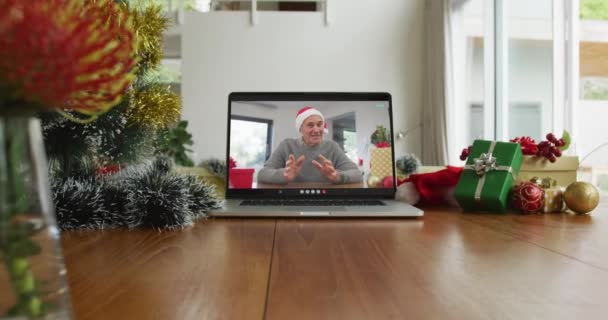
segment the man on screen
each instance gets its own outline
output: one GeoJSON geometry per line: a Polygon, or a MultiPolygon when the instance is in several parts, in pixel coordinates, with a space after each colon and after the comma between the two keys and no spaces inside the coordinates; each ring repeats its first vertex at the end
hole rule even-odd
{"type": "Polygon", "coordinates": [[[326,124],[323,116],[320,111],[311,107],[304,107],[298,111],[294,125],[301,135],[300,139],[288,138],[283,140],[272,154],[258,174],[258,183],[285,184],[292,182],[328,182],[333,184],[356,183],[362,181],[362,174],[355,163],[350,160],[336,142],[328,140],[323,140],[323,135],[326,131],[326,124]]]}

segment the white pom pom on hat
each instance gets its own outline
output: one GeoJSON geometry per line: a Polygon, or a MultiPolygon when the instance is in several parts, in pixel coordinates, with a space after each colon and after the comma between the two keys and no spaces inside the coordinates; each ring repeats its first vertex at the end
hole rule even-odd
{"type": "Polygon", "coordinates": [[[411,205],[417,204],[420,200],[420,194],[416,188],[413,182],[406,182],[397,187],[396,196],[396,200],[403,201],[411,205]]]}
{"type": "Polygon", "coordinates": [[[300,131],[300,128],[305,120],[311,116],[318,115],[316,116],[322,117],[321,118],[324,123],[324,133],[328,133],[327,126],[327,124],[323,115],[320,111],[310,106],[306,106],[298,110],[295,120],[295,127],[298,132],[300,131]]]}

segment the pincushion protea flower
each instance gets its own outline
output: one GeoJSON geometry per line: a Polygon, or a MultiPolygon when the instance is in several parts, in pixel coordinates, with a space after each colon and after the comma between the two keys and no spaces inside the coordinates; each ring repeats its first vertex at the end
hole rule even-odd
{"type": "Polygon", "coordinates": [[[96,115],[109,109],[118,102],[133,79],[132,70],[135,62],[134,53],[136,44],[128,12],[111,0],[84,1],[80,0],[0,0],[0,111],[17,112],[20,104],[30,106],[34,105],[37,109],[49,109],[70,110],[89,115],[96,115]]]}

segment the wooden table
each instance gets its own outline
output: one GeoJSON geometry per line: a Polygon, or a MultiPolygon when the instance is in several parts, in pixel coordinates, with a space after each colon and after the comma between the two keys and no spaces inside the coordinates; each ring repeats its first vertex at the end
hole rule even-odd
{"type": "Polygon", "coordinates": [[[523,215],[468,214],[449,209],[427,209],[423,219],[216,219],[203,222],[190,229],[176,232],[132,231],[72,232],[63,234],[64,251],[73,303],[77,319],[389,319],[605,319],[608,308],[608,209],[605,200],[592,216],[577,216],[569,214],[523,215]]]}

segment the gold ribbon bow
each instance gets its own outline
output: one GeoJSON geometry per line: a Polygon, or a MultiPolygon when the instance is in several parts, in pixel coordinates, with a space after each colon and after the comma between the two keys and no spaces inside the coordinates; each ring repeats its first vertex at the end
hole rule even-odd
{"type": "Polygon", "coordinates": [[[512,167],[508,166],[500,166],[496,165],[496,158],[492,156],[494,150],[496,145],[496,141],[492,141],[489,149],[487,153],[482,153],[479,158],[474,158],[474,163],[470,165],[465,165],[464,170],[473,170],[480,178],[477,185],[475,192],[475,200],[480,202],[481,198],[481,194],[486,178],[486,174],[492,171],[506,171],[510,173],[515,178],[512,167]]]}
{"type": "Polygon", "coordinates": [[[544,189],[549,189],[554,187],[558,184],[556,180],[549,177],[544,178],[540,178],[535,176],[529,181],[539,186],[544,189]]]}

